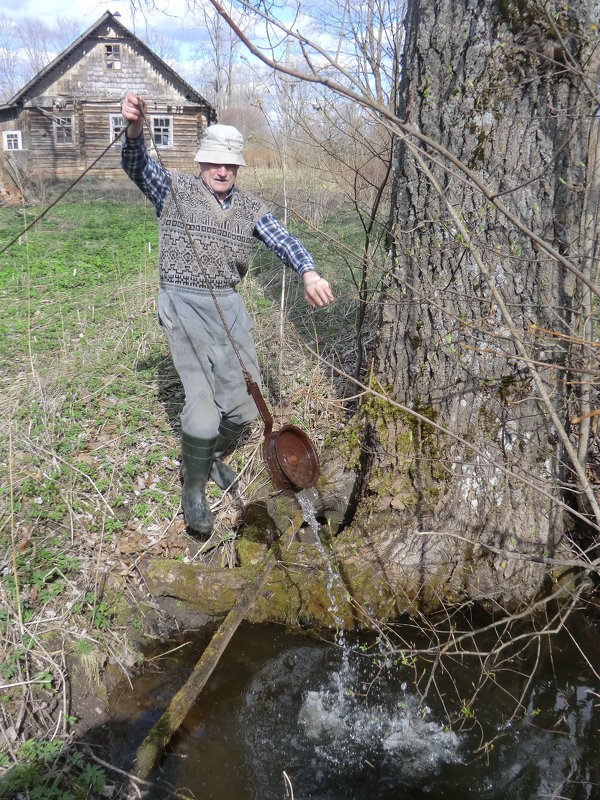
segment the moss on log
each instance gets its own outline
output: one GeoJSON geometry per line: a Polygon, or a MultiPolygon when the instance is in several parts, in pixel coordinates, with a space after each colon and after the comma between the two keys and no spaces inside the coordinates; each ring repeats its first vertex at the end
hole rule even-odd
{"type": "MultiPolygon", "coordinates": [[[[340,624],[347,630],[370,628],[374,619],[380,622],[397,620],[403,613],[426,613],[467,600],[483,603],[493,600],[509,607],[534,595],[549,575],[548,567],[532,561],[494,552],[480,544],[457,553],[455,536],[391,530],[367,531],[354,526],[323,545],[327,556],[317,544],[295,540],[280,549],[277,560],[247,616],[250,622],[275,621],[283,624],[333,628],[340,624]]],[[[237,545],[241,566],[231,569],[216,569],[200,564],[186,564],[165,560],[153,560],[143,567],[144,577],[152,594],[157,598],[174,598],[190,612],[217,620],[228,613],[241,593],[256,576],[261,547],[252,541],[247,549],[242,538],[237,545]]],[[[554,580],[561,579],[554,569],[549,576],[554,580]]]]}
{"type": "MultiPolygon", "coordinates": [[[[402,525],[392,504],[382,509],[376,495],[373,508],[364,503],[346,528],[340,524],[345,517],[344,506],[338,506],[333,486],[344,487],[347,501],[353,490],[343,471],[327,470],[312,499],[316,514],[321,522],[317,543],[314,531],[305,522],[296,496],[277,493],[249,505],[237,539],[238,568],[218,569],[200,564],[185,564],[169,560],[152,560],[141,567],[151,593],[157,598],[174,598],[178,603],[163,602],[175,616],[179,607],[184,618],[220,619],[228,613],[243,590],[253,580],[270,542],[293,522],[295,537],[280,550],[276,562],[248,614],[249,622],[275,621],[283,624],[333,628],[341,625],[348,630],[372,627],[372,623],[396,620],[405,613],[429,613],[465,601],[500,604],[509,610],[538,595],[549,580],[555,584],[562,580],[559,566],[540,564],[540,542],[534,537],[516,537],[500,550],[494,541],[481,540],[479,532],[436,528],[433,518],[426,529],[407,513],[402,525]]],[[[554,547],[554,558],[573,557],[564,547],[554,547]]]]}

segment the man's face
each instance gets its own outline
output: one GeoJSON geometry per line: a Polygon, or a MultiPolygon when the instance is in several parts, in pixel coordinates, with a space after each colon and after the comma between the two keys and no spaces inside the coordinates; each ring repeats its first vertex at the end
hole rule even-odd
{"type": "Polygon", "coordinates": [[[221,201],[225,198],[233,186],[238,170],[238,165],[230,165],[224,164],[220,165],[200,162],[200,175],[208,186],[213,190],[221,201]]]}

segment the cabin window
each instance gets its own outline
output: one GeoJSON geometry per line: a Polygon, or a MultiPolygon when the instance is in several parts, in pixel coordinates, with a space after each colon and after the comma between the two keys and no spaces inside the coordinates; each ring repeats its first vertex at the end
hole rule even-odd
{"type": "Polygon", "coordinates": [[[7,151],[22,150],[22,142],[21,131],[3,131],[3,149],[7,151]]]}
{"type": "Polygon", "coordinates": [[[55,141],[57,145],[73,145],[73,116],[55,116],[54,121],[54,127],[55,141]]]}
{"type": "Polygon", "coordinates": [[[105,60],[106,68],[110,70],[121,70],[121,48],[120,44],[107,44],[105,47],[105,60]]]}
{"type": "Polygon", "coordinates": [[[154,116],[152,118],[152,131],[155,144],[162,147],[173,147],[172,122],[172,117],[154,116]]]}
{"type": "Polygon", "coordinates": [[[120,114],[110,114],[110,141],[113,142],[116,138],[123,130],[127,125],[122,115],[120,114]]]}

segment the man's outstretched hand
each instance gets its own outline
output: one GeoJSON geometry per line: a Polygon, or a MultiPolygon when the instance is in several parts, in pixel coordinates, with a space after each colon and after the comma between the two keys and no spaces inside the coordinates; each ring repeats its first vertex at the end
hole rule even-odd
{"type": "Polygon", "coordinates": [[[334,300],[332,291],[327,280],[321,277],[314,271],[309,271],[303,275],[303,279],[305,290],[305,300],[314,308],[326,305],[334,300]]]}

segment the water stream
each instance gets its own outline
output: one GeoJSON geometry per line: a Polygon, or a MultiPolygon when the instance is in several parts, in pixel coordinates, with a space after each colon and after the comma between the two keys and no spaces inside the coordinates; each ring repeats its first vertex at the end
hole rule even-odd
{"type": "MultiPolygon", "coordinates": [[[[242,624],[154,776],[156,787],[149,797],[165,798],[165,786],[184,788],[203,800],[370,800],[421,800],[425,798],[496,800],[533,800],[539,798],[600,799],[600,682],[566,631],[542,641],[540,652],[530,656],[538,666],[530,683],[528,657],[523,651],[505,665],[501,681],[489,681],[481,691],[473,718],[449,725],[451,698],[477,680],[481,666],[477,659],[464,659],[438,680],[439,694],[424,702],[415,691],[415,669],[379,645],[376,635],[344,636],[339,625],[329,641],[273,625],[242,624]],[[516,698],[523,696],[523,712],[507,725],[516,698]],[[492,748],[481,748],[484,741],[497,737],[492,748]]],[[[106,735],[114,762],[129,770],[137,747],[192,670],[212,632],[206,631],[187,635],[188,645],[157,661],[134,681],[133,692],[126,682],[112,696],[113,718],[106,735]]],[[[584,638],[591,664],[600,664],[600,638],[596,627],[583,617],[573,617],[578,639],[584,638]]],[[[336,573],[324,550],[334,619],[336,573]]],[[[312,527],[310,508],[309,500],[304,513],[312,527]]],[[[162,642],[157,650],[168,651],[172,643],[162,642]]]]}
{"type": "MultiPolygon", "coordinates": [[[[165,785],[189,788],[196,797],[211,800],[272,800],[286,797],[284,772],[297,800],[312,798],[320,800],[421,800],[428,797],[457,800],[472,796],[486,800],[527,800],[564,797],[573,800],[594,800],[600,796],[600,766],[598,762],[600,718],[598,685],[567,634],[558,636],[542,660],[528,699],[529,714],[504,730],[507,695],[517,696],[522,684],[520,669],[515,669],[514,682],[490,692],[478,713],[477,724],[464,730],[448,731],[441,708],[423,706],[409,684],[405,666],[392,665],[383,672],[359,651],[364,638],[352,641],[348,660],[343,659],[339,647],[277,626],[243,624],[236,635],[154,778],[160,783],[150,797],[163,798],[165,785]],[[490,754],[477,753],[482,727],[503,733],[490,754]]],[[[147,671],[134,681],[133,692],[126,683],[113,694],[113,719],[107,734],[113,761],[129,769],[137,747],[187,677],[208,639],[206,633],[189,637],[190,645],[158,662],[159,672],[147,671]]],[[[465,662],[463,678],[467,683],[474,665],[465,662]]]]}
{"type": "Polygon", "coordinates": [[[321,540],[320,530],[321,526],[317,519],[315,509],[311,495],[311,490],[303,490],[295,495],[302,510],[305,522],[309,525],[322,558],[327,570],[327,583],[326,588],[330,603],[328,610],[332,616],[336,627],[335,636],[335,641],[340,647],[344,663],[347,659],[347,652],[344,635],[343,620],[340,616],[334,589],[336,583],[341,584],[342,592],[346,590],[334,565],[321,540]]]}

